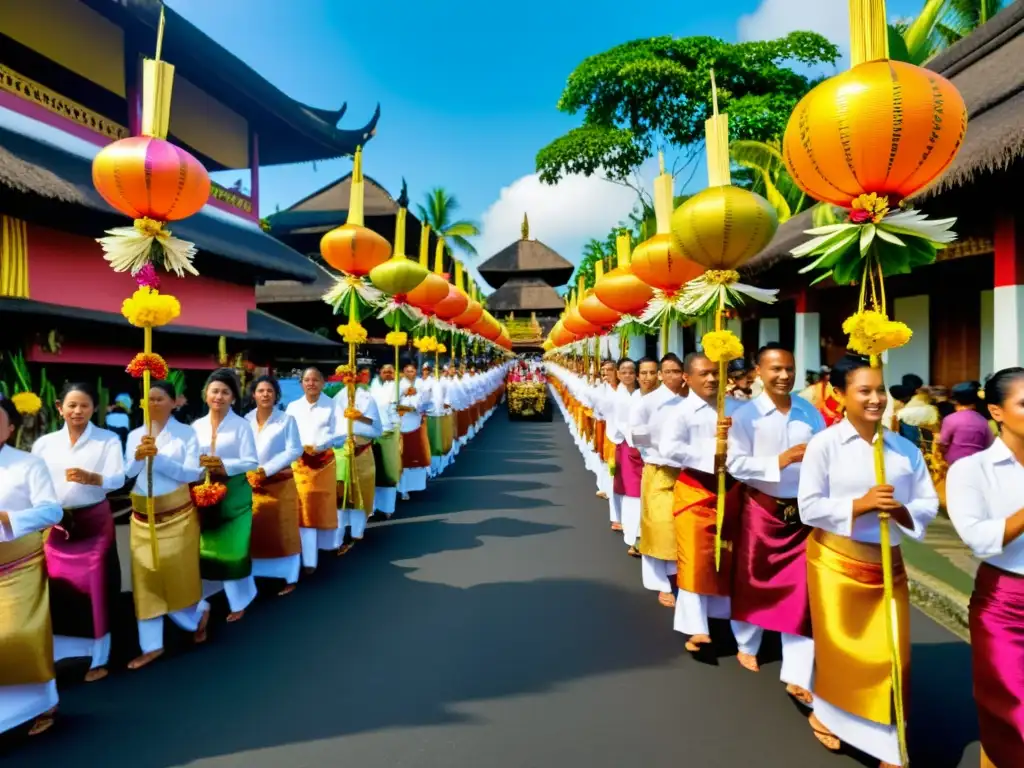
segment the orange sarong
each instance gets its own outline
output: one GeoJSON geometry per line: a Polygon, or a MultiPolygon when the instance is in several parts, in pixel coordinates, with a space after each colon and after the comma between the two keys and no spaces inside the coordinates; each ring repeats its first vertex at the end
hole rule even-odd
{"type": "Polygon", "coordinates": [[[402,433],[402,463],[403,469],[412,469],[429,467],[431,463],[431,455],[426,421],[422,420],[417,430],[402,433]]]}
{"type": "Polygon", "coordinates": [[[338,515],[336,503],[336,461],[334,451],[329,449],[323,452],[311,455],[304,453],[292,466],[298,494],[300,527],[324,530],[334,530],[338,528],[338,515]]]}
{"type": "Polygon", "coordinates": [[[696,594],[716,596],[729,596],[731,592],[732,566],[732,552],[731,529],[739,510],[739,484],[727,492],[720,569],[715,568],[715,544],[717,524],[717,492],[709,489],[716,488],[717,480],[713,475],[686,468],[680,472],[674,488],[673,514],[676,538],[677,582],[679,589],[696,594]]]}
{"type": "Polygon", "coordinates": [[[253,516],[250,546],[250,553],[253,558],[272,559],[298,554],[301,550],[299,531],[299,503],[298,492],[292,470],[286,469],[267,479],[259,487],[253,488],[253,516]]]}

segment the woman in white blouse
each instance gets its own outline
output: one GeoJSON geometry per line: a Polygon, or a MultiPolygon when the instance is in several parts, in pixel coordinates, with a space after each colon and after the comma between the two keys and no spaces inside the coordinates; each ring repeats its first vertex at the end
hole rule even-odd
{"type": "Polygon", "coordinates": [[[218,502],[201,509],[202,532],[200,570],[203,580],[204,599],[224,590],[230,607],[227,622],[239,621],[257,593],[250,554],[253,494],[246,475],[259,467],[255,441],[250,424],[231,408],[240,401],[240,385],[233,369],[221,368],[211,373],[204,388],[204,398],[210,413],[191,424],[199,444],[201,466],[206,469],[209,481],[223,485],[227,491],[218,502]]]}
{"type": "Polygon", "coordinates": [[[260,376],[252,384],[252,398],[257,406],[246,415],[255,440],[259,468],[248,475],[253,495],[253,516],[251,549],[253,575],[257,577],[283,579],[287,584],[278,594],[283,596],[294,590],[298,581],[301,564],[298,497],[291,464],[304,453],[297,424],[294,418],[276,407],[282,394],[278,382],[272,376],[260,376]]]}
{"type": "Polygon", "coordinates": [[[883,768],[902,765],[894,707],[887,633],[880,546],[880,513],[887,513],[892,545],[895,611],[904,685],[910,680],[909,593],[899,545],[902,535],[921,540],[927,525],[937,513],[938,501],[925,460],[916,446],[895,433],[884,430],[885,485],[876,482],[873,444],[885,411],[887,398],[881,370],[870,366],[865,358],[845,357],[832,369],[831,384],[846,404],[845,419],[811,438],[805,453],[799,481],[798,501],[801,520],[815,529],[807,542],[808,586],[815,646],[814,711],[809,720],[820,743],[835,751],[844,741],[879,760],[883,768]]]}
{"type": "Polygon", "coordinates": [[[1024,626],[1024,444],[1024,367],[1000,370],[985,385],[985,399],[991,416],[1000,427],[1000,436],[989,448],[956,461],[949,469],[946,486],[947,510],[958,533],[976,556],[982,559],[970,604],[970,627],[975,701],[978,709],[982,750],[981,767],[1024,766],[1024,646],[1021,631],[1024,626]]]}
{"type": "Polygon", "coordinates": [[[193,633],[197,644],[205,641],[209,606],[203,599],[199,568],[200,548],[200,526],[198,513],[189,492],[189,485],[201,477],[198,445],[193,430],[172,418],[178,392],[169,381],[152,382],[148,400],[152,437],[143,426],[129,433],[126,446],[126,476],[137,477],[131,496],[133,511],[130,524],[130,545],[132,560],[132,589],[142,654],[128,664],[130,669],[140,669],[164,653],[163,620],[165,615],[183,629],[193,633]],[[146,499],[152,488],[158,561],[154,562],[146,499]]]}
{"type": "Polygon", "coordinates": [[[91,386],[80,382],[64,386],[57,405],[64,422],[62,430],[41,437],[33,444],[32,453],[45,461],[64,512],[63,523],[52,531],[45,544],[47,568],[49,574],[54,636],[54,658],[58,661],[65,658],[86,657],[92,660],[85,681],[92,682],[106,677],[110,648],[110,609],[120,592],[120,566],[117,555],[113,517],[106,493],[120,489],[125,481],[121,440],[115,433],[92,425],[96,399],[91,386]]]}
{"type": "Polygon", "coordinates": [[[58,700],[55,677],[46,567],[44,557],[42,531],[61,521],[62,513],[45,462],[6,443],[21,424],[21,417],[11,401],[0,396],[0,650],[0,734],[30,722],[30,736],[50,729],[58,700]]]}

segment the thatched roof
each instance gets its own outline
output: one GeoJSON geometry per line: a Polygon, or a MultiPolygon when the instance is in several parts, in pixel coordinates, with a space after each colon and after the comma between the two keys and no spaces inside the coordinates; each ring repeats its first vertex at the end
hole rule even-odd
{"type": "MultiPolygon", "coordinates": [[[[275,219],[284,223],[290,214],[301,212],[305,213],[322,212],[342,212],[347,215],[352,187],[352,176],[351,172],[300,200],[284,211],[268,217],[272,226],[276,225],[275,219]]],[[[368,176],[364,175],[364,214],[368,217],[396,215],[399,209],[399,205],[383,186],[368,176]]]]}
{"type": "Polygon", "coordinates": [[[572,264],[548,246],[538,240],[520,239],[503,249],[479,266],[478,270],[481,276],[493,287],[498,289],[507,281],[516,276],[535,277],[549,286],[562,286],[571,278],[574,268],[572,264]]]}
{"type": "Polygon", "coordinates": [[[954,163],[938,182],[921,196],[930,197],[949,189],[969,183],[978,175],[1005,169],[1024,155],[1024,27],[1024,3],[1015,2],[973,33],[931,60],[926,67],[951,80],[965,100],[969,115],[966,138],[954,163]]]}
{"type": "Polygon", "coordinates": [[[493,293],[488,296],[486,304],[488,310],[495,314],[502,313],[556,312],[564,309],[564,302],[551,285],[538,277],[515,277],[506,281],[493,293]]]}

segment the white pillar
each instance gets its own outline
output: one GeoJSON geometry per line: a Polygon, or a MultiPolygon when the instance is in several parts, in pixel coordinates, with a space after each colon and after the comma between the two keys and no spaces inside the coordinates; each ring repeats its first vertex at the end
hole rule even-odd
{"type": "Polygon", "coordinates": [[[822,364],[821,358],[820,315],[816,312],[802,312],[798,311],[795,315],[795,340],[793,353],[795,361],[797,381],[803,381],[809,371],[817,372],[822,364]]]}
{"type": "Polygon", "coordinates": [[[994,272],[993,309],[994,327],[992,372],[1024,364],[1024,280],[1024,219],[1013,213],[1002,212],[997,215],[994,237],[994,272]]]}
{"type": "Polygon", "coordinates": [[[893,319],[904,323],[910,327],[913,333],[911,340],[905,346],[888,351],[887,359],[886,384],[890,385],[901,381],[905,374],[915,374],[927,383],[931,381],[930,314],[930,302],[928,294],[909,297],[897,298],[893,303],[893,319]]]}
{"type": "Polygon", "coordinates": [[[635,361],[638,361],[646,355],[646,336],[633,336],[629,338],[626,356],[635,361]]]}
{"type": "Polygon", "coordinates": [[[984,381],[985,377],[996,370],[994,366],[994,340],[995,334],[994,311],[994,290],[986,290],[981,292],[980,345],[979,374],[980,380],[984,381]]]}
{"type": "Polygon", "coordinates": [[[778,318],[760,318],[759,323],[758,342],[759,348],[763,347],[769,343],[778,343],[780,339],[780,327],[778,318]]]}

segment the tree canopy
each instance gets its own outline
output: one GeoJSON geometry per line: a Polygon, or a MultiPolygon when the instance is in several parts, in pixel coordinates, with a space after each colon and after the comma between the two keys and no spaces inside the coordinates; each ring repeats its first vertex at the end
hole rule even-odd
{"type": "Polygon", "coordinates": [[[674,148],[682,155],[674,159],[672,171],[677,175],[694,162],[703,144],[705,120],[711,116],[711,70],[715,74],[720,110],[729,113],[731,138],[765,141],[781,136],[795,104],[816,82],[788,67],[795,62],[810,66],[834,63],[839,59],[839,48],[817,33],[795,32],[777,40],[733,43],[706,36],[679,38],[664,36],[629,42],[585,59],[571,74],[557,106],[561,112],[583,115],[583,124],[545,146],[536,156],[536,166],[543,182],[553,184],[567,174],[604,174],[608,179],[636,187],[631,181],[638,167],[660,149],[674,148]]]}

